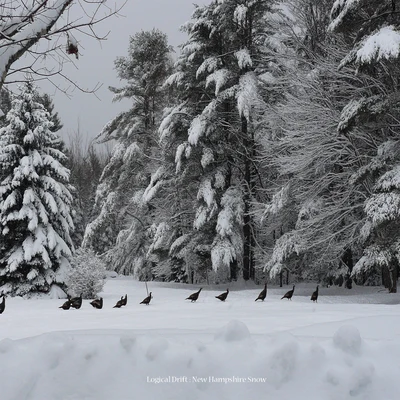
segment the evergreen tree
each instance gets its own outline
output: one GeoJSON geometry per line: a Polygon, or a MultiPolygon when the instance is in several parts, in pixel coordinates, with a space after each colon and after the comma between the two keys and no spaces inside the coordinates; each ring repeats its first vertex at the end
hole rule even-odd
{"type": "Polygon", "coordinates": [[[341,62],[340,67],[350,66],[371,76],[375,80],[365,95],[348,99],[348,104],[343,108],[339,132],[351,138],[356,137],[359,130],[370,129],[375,149],[375,154],[355,178],[359,181],[363,181],[372,188],[365,203],[365,211],[367,218],[361,232],[365,250],[364,255],[356,265],[354,271],[355,275],[373,274],[379,268],[383,269],[384,282],[390,292],[396,292],[400,255],[400,237],[398,230],[400,219],[399,207],[400,203],[399,169],[400,161],[398,149],[399,143],[398,121],[400,116],[400,109],[398,99],[399,73],[400,19],[397,2],[391,0],[362,2],[335,0],[331,13],[332,20],[330,27],[332,32],[354,37],[353,45],[341,62]]]}
{"type": "Polygon", "coordinates": [[[31,83],[27,83],[19,96],[12,103],[12,107],[7,116],[7,125],[0,130],[0,164],[2,180],[0,186],[0,239],[1,247],[0,270],[0,291],[21,295],[37,291],[48,291],[53,283],[63,283],[72,247],[70,233],[73,228],[71,213],[72,198],[69,185],[69,170],[63,166],[67,157],[58,149],[59,137],[50,130],[52,126],[49,114],[41,103],[35,101],[37,93],[31,83]]]}
{"type": "Polygon", "coordinates": [[[92,215],[96,191],[102,171],[108,161],[108,154],[99,152],[92,143],[84,145],[83,136],[78,132],[69,140],[69,146],[66,152],[68,158],[67,165],[71,172],[70,181],[74,188],[73,197],[73,203],[74,215],[73,219],[75,228],[72,237],[73,243],[76,248],[81,246],[86,226],[93,219],[92,215]]]}
{"type": "Polygon", "coordinates": [[[50,117],[51,118],[49,118],[52,123],[52,125],[50,129],[52,132],[57,132],[62,129],[63,126],[59,117],[58,112],[54,112],[54,104],[50,96],[46,93],[42,95],[41,96],[38,92],[37,96],[36,101],[43,105],[45,110],[49,113],[50,117]]]}
{"type": "Polygon", "coordinates": [[[11,107],[12,96],[10,91],[6,89],[2,88],[0,92],[0,110],[2,110],[3,114],[4,115],[0,115],[0,126],[2,127],[7,123],[6,120],[6,114],[10,111],[11,107]]]}
{"type": "Polygon", "coordinates": [[[252,206],[256,193],[257,166],[256,123],[262,102],[259,90],[259,76],[269,70],[269,64],[260,64],[264,54],[272,54],[268,41],[272,34],[268,19],[275,1],[253,0],[228,1],[214,1],[209,5],[196,8],[189,23],[183,26],[190,39],[182,47],[182,53],[177,63],[177,72],[166,81],[178,89],[180,103],[167,114],[161,127],[161,138],[176,149],[176,171],[183,176],[189,172],[192,178],[199,181],[196,197],[197,201],[190,240],[177,239],[181,249],[183,242],[203,258],[200,267],[212,268],[218,280],[236,279],[241,274],[246,279],[254,279],[255,273],[254,245],[254,222],[251,216],[252,206]],[[186,137],[177,142],[182,130],[186,130],[186,137]]]}
{"type": "Polygon", "coordinates": [[[151,174],[154,170],[152,160],[157,159],[158,147],[156,133],[156,129],[164,103],[166,92],[161,86],[171,69],[170,50],[165,34],[157,30],[139,32],[131,37],[127,57],[119,57],[115,62],[118,77],[126,82],[126,86],[119,88],[110,88],[115,94],[115,100],[130,99],[133,103],[130,110],[122,113],[105,126],[99,136],[103,141],[116,140],[110,161],[104,168],[97,191],[95,205],[96,218],[88,225],[84,235],[83,245],[92,249],[100,255],[108,251],[109,262],[118,272],[127,273],[144,269],[147,264],[145,256],[152,230],[151,212],[153,207],[142,200],[143,193],[149,182],[151,174]]]}

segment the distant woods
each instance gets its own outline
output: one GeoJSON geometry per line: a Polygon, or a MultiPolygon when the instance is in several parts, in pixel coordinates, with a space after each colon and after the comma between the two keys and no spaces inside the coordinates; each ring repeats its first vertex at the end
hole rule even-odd
{"type": "Polygon", "coordinates": [[[71,172],[70,178],[70,182],[74,188],[75,224],[75,230],[73,236],[74,244],[76,248],[80,247],[83,237],[84,231],[86,226],[93,217],[93,210],[96,190],[103,170],[111,156],[111,150],[106,146],[98,146],[94,141],[89,139],[81,133],[78,126],[78,130],[69,135],[65,145],[65,152],[68,158],[67,165],[71,172]]]}
{"type": "Polygon", "coordinates": [[[96,194],[94,218],[86,228],[83,244],[105,258],[110,269],[139,278],[186,282],[222,282],[239,279],[261,281],[269,279],[287,283],[310,279],[351,288],[353,282],[370,285],[384,284],[391,293],[396,291],[400,256],[399,215],[399,151],[397,86],[399,41],[395,29],[400,26],[399,16],[391,9],[391,2],[372,1],[366,6],[346,0],[290,0],[284,4],[271,0],[215,0],[204,6],[195,6],[190,21],[182,26],[188,38],[180,47],[176,62],[172,65],[166,38],[160,31],[139,32],[131,36],[127,56],[115,60],[116,71],[124,85],[112,89],[116,99],[132,99],[132,107],[109,123],[100,135],[104,140],[115,139],[112,155],[100,179],[96,194]]]}
{"type": "MultiPolygon", "coordinates": [[[[99,148],[85,142],[79,132],[71,137],[67,147],[62,142],[52,144],[68,157],[65,165],[69,168],[75,230],[71,232],[74,245],[93,252],[112,270],[143,280],[157,280],[196,283],[221,283],[238,279],[291,284],[303,280],[314,280],[326,285],[337,284],[350,289],[354,284],[383,285],[391,292],[396,292],[400,260],[400,108],[398,98],[400,17],[390,1],[355,2],[350,0],[291,0],[283,4],[273,0],[214,0],[204,6],[195,6],[190,20],[181,27],[188,37],[174,58],[165,34],[157,30],[132,32],[126,54],[115,59],[115,71],[121,83],[120,87],[110,87],[116,101],[127,98],[131,105],[107,124],[97,136],[96,141],[110,146],[111,152],[99,152],[99,148]]],[[[53,130],[63,125],[47,97],[37,96],[35,101],[48,109],[45,120],[53,120],[53,130]]],[[[11,96],[3,91],[0,96],[1,110],[12,110],[11,96]]],[[[0,122],[10,134],[12,126],[3,116],[0,122]]]]}

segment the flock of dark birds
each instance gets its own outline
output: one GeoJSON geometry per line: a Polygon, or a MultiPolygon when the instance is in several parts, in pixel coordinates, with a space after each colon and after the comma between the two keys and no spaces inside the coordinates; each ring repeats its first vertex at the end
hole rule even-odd
{"type": "MultiPolygon", "coordinates": [[[[78,297],[70,298],[69,296],[68,299],[63,305],[58,307],[68,311],[71,307],[76,309],[80,309],[82,305],[82,294],[78,297]]],[[[90,302],[93,307],[97,309],[103,309],[103,298],[101,297],[90,302]]],[[[127,305],[127,295],[121,297],[121,299],[117,301],[117,302],[113,308],[120,308],[127,305]]],[[[152,298],[152,292],[150,292],[148,296],[139,304],[149,305],[152,298]]]]}
{"type": "MultiPolygon", "coordinates": [[[[82,294],[78,297],[68,297],[68,299],[63,305],[58,307],[64,310],[68,310],[71,308],[80,309],[82,305],[82,294]]],[[[103,309],[103,298],[101,297],[90,302],[93,307],[97,309],[103,309]]],[[[127,305],[127,295],[121,297],[117,302],[113,308],[120,308],[127,305]]],[[[265,283],[264,288],[255,300],[255,301],[259,300],[264,301],[267,295],[267,283],[265,283]]],[[[192,294],[184,300],[190,300],[191,302],[195,302],[198,300],[202,287],[198,291],[192,294]]],[[[229,288],[226,291],[214,297],[223,302],[226,300],[229,293],[229,288]]],[[[291,300],[293,296],[295,289],[295,285],[293,285],[293,288],[286,293],[281,299],[281,300],[285,298],[291,300]]],[[[141,304],[149,305],[152,298],[153,298],[151,291],[148,296],[139,303],[141,304]]],[[[311,301],[317,302],[318,298],[318,293],[319,285],[317,285],[316,290],[312,293],[311,297],[311,301]]],[[[0,314],[4,313],[5,307],[5,295],[3,295],[2,303],[1,301],[0,306],[0,314]]]]}
{"type": "MultiPolygon", "coordinates": [[[[255,300],[255,301],[259,300],[264,301],[267,295],[267,283],[265,283],[264,288],[255,300]]],[[[198,291],[190,295],[186,300],[191,300],[191,302],[196,302],[199,297],[199,296],[202,289],[201,287],[198,291]]],[[[281,300],[285,298],[289,300],[291,300],[293,296],[295,290],[295,286],[294,284],[292,290],[288,291],[281,299],[281,300]]],[[[214,297],[221,301],[225,301],[229,293],[229,289],[227,289],[226,292],[214,297]]],[[[312,302],[317,302],[319,285],[317,285],[316,290],[312,293],[311,298],[312,302]]]]}

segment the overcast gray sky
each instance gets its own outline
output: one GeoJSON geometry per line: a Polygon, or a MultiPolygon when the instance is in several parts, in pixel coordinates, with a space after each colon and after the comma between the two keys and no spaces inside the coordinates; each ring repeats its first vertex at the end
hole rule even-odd
{"type": "MultiPolygon", "coordinates": [[[[118,86],[124,84],[115,77],[114,62],[116,56],[126,56],[129,40],[129,36],[141,30],[149,30],[155,27],[167,34],[171,45],[175,47],[182,43],[187,37],[178,28],[189,19],[194,8],[192,0],[129,0],[121,13],[124,17],[113,17],[105,21],[98,30],[100,34],[111,31],[106,41],[99,43],[93,39],[75,35],[80,44],[80,54],[79,59],[76,63],[78,70],[71,65],[66,70],[68,76],[85,88],[93,88],[97,83],[104,84],[96,93],[100,100],[93,95],[83,93],[74,89],[71,100],[62,93],[54,91],[51,86],[41,85],[43,89],[53,96],[56,110],[59,114],[64,125],[62,135],[65,139],[79,128],[82,135],[92,138],[98,134],[104,125],[121,111],[129,108],[129,102],[119,103],[112,103],[112,93],[108,90],[108,86],[118,86]]],[[[210,0],[195,0],[196,5],[206,4],[210,0]]]]}

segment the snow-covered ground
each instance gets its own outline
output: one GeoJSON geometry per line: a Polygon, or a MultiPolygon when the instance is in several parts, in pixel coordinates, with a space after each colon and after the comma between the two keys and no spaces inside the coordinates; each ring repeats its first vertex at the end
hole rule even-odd
{"type": "Polygon", "coordinates": [[[384,400],[398,399],[398,381],[400,373],[400,295],[383,293],[379,288],[320,288],[320,297],[316,305],[309,300],[316,285],[298,284],[292,301],[279,299],[291,287],[269,288],[266,302],[254,302],[262,287],[238,285],[230,287],[231,291],[225,304],[213,297],[225,291],[225,286],[204,288],[196,304],[183,300],[199,288],[194,286],[150,282],[148,286],[154,297],[150,306],[138,305],[146,295],[145,285],[128,278],[108,279],[103,294],[105,308],[96,311],[85,299],[80,310],[63,310],[58,308],[64,300],[7,298],[6,310],[0,317],[0,400],[7,400],[92,400],[169,399],[179,400],[216,399],[280,399],[343,400],[347,399],[384,400]],[[117,300],[124,294],[128,294],[128,305],[122,309],[112,308],[117,300]]]}

